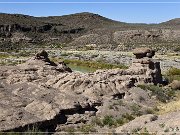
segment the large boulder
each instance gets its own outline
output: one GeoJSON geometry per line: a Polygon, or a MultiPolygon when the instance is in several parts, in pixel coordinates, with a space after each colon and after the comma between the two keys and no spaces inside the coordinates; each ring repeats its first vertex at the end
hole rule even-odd
{"type": "Polygon", "coordinates": [[[36,54],[36,59],[48,59],[48,53],[44,50],[42,50],[42,51],[36,54]]]}
{"type": "Polygon", "coordinates": [[[173,89],[180,89],[180,81],[176,80],[172,80],[174,81],[168,85],[173,89]]]}
{"type": "Polygon", "coordinates": [[[135,55],[137,59],[140,59],[144,57],[152,58],[155,54],[155,51],[149,48],[137,48],[133,50],[133,54],[135,55]]]}

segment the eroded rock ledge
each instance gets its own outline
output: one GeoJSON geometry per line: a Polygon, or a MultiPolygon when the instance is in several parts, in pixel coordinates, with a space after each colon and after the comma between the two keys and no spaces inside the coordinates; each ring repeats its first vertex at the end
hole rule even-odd
{"type": "Polygon", "coordinates": [[[51,127],[54,132],[58,124],[63,125],[82,123],[86,123],[91,117],[104,115],[107,113],[117,116],[117,110],[124,110],[119,115],[130,111],[129,106],[133,103],[135,103],[142,107],[142,109],[146,108],[153,107],[155,101],[151,100],[151,96],[146,92],[134,86],[143,83],[150,83],[154,84],[161,83],[162,78],[159,62],[155,62],[150,58],[155,54],[145,54],[148,52],[142,52],[138,53],[138,59],[134,59],[131,67],[126,70],[119,69],[103,70],[99,70],[94,73],[85,73],[74,72],[62,62],[57,64],[51,61],[50,60],[46,51],[42,51],[25,63],[14,67],[1,67],[0,72],[1,76],[0,81],[0,95],[1,99],[0,104],[0,131],[7,131],[14,130],[19,131],[28,126],[35,124],[45,128],[51,127]],[[121,99],[128,105],[118,107],[114,110],[106,110],[108,105],[121,99]],[[144,98],[142,103],[140,100],[140,96],[144,98]],[[143,57],[140,58],[140,53],[143,53],[143,57]]]}

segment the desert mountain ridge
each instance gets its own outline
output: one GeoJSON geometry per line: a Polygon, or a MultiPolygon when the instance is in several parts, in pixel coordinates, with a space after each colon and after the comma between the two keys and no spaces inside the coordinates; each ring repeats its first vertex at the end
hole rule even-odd
{"type": "Polygon", "coordinates": [[[64,17],[79,16],[87,16],[91,15],[93,16],[97,16],[103,19],[107,19],[107,20],[121,23],[134,24],[148,24],[146,25],[151,24],[180,24],[180,18],[173,18],[169,20],[163,22],[157,23],[142,23],[144,22],[140,23],[131,23],[123,21],[118,21],[111,19],[108,18],[98,14],[90,12],[86,12],[74,13],[68,15],[52,16],[35,16],[24,14],[12,13],[14,14],[0,12],[0,14],[1,20],[3,16],[6,17],[4,16],[8,17],[8,16],[10,17],[15,16],[13,17],[26,18],[49,18],[47,19],[52,18],[60,18],[64,17]]]}
{"type": "Polygon", "coordinates": [[[79,13],[61,16],[37,17],[30,16],[26,15],[16,14],[12,14],[0,13],[0,43],[1,47],[7,48],[8,46],[4,45],[5,42],[10,42],[14,45],[15,44],[22,44],[26,46],[30,45],[49,44],[64,44],[68,48],[82,48],[88,45],[95,44],[95,47],[107,50],[108,49],[131,49],[138,45],[139,46],[145,45],[150,46],[155,48],[160,45],[161,49],[163,45],[167,49],[175,49],[179,46],[180,20],[179,18],[174,19],[164,22],[157,24],[130,23],[115,21],[99,15],[86,12],[82,12],[84,13],[79,13]]]}

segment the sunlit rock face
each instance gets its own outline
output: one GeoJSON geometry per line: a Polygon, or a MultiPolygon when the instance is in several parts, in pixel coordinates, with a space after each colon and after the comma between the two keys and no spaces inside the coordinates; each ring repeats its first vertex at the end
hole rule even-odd
{"type": "Polygon", "coordinates": [[[146,83],[151,83],[156,84],[161,82],[161,71],[158,62],[155,62],[150,58],[145,57],[136,59],[135,58],[130,68],[125,70],[121,69],[99,70],[93,73],[86,73],[74,72],[63,62],[56,63],[51,61],[48,57],[48,53],[46,51],[42,51],[35,56],[29,59],[26,63],[15,66],[2,66],[0,70],[0,98],[1,96],[0,105],[0,131],[19,130],[25,129],[29,126],[35,124],[48,128],[53,126],[54,127],[71,124],[79,124],[83,121],[85,123],[95,116],[103,116],[108,114],[116,116],[120,114],[131,112],[130,107],[133,102],[144,108],[149,107],[153,107],[155,101],[152,101],[150,95],[145,91],[139,88],[135,87],[137,84],[146,83]],[[123,100],[128,105],[122,107],[116,107],[120,110],[112,110],[108,111],[106,108],[118,100],[123,100]],[[145,98],[143,102],[139,101],[140,96],[145,98]]]}
{"type": "Polygon", "coordinates": [[[133,54],[135,55],[134,61],[133,59],[132,64],[128,70],[133,71],[138,75],[138,74],[142,76],[142,77],[139,78],[137,77],[139,83],[143,82],[146,83],[150,83],[155,84],[162,83],[162,77],[161,73],[160,62],[154,60],[151,58],[155,55],[155,51],[148,48],[137,48],[133,50],[133,54]]]}

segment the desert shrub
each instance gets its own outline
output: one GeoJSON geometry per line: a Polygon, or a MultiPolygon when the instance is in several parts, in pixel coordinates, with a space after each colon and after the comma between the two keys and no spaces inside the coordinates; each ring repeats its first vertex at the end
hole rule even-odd
{"type": "Polygon", "coordinates": [[[102,62],[87,61],[75,60],[70,60],[66,59],[63,61],[67,64],[71,64],[79,66],[83,66],[92,68],[101,69],[113,69],[114,68],[127,69],[127,66],[126,66],[122,64],[114,65],[116,64],[110,64],[102,62]]]}
{"type": "Polygon", "coordinates": [[[123,117],[121,117],[117,119],[116,118],[116,122],[117,124],[115,125],[120,126],[124,125],[124,124],[129,122],[130,121],[134,120],[136,116],[135,116],[131,114],[126,113],[121,116],[123,117]]]}
{"type": "Polygon", "coordinates": [[[92,120],[92,125],[96,125],[97,127],[97,125],[103,127],[103,126],[116,127],[124,125],[124,124],[129,122],[130,121],[134,120],[136,116],[132,115],[134,114],[129,114],[127,113],[125,114],[124,114],[120,117],[119,118],[115,118],[112,116],[107,115],[105,116],[101,119],[100,119],[96,117],[96,118],[92,120]]]}
{"type": "Polygon", "coordinates": [[[97,126],[97,125],[102,127],[103,125],[102,120],[100,118],[96,117],[92,119],[91,123],[96,126],[97,126]]]}
{"type": "Polygon", "coordinates": [[[145,113],[146,111],[146,114],[154,114],[155,111],[152,109],[146,109],[145,113]]]}
{"type": "Polygon", "coordinates": [[[132,121],[134,118],[134,116],[127,113],[125,114],[123,114],[122,117],[127,120],[130,121],[132,121]]]}
{"type": "Polygon", "coordinates": [[[79,130],[80,130],[80,132],[88,133],[91,132],[96,132],[96,130],[93,125],[85,125],[81,126],[79,130]]]}
{"type": "Polygon", "coordinates": [[[61,53],[61,56],[68,56],[72,54],[73,53],[61,53]]]}
{"type": "Polygon", "coordinates": [[[174,81],[172,80],[179,80],[180,82],[180,75],[169,75],[171,76],[165,75],[165,77],[168,81],[170,83],[174,81]]]}
{"type": "Polygon", "coordinates": [[[19,52],[18,56],[25,57],[29,57],[31,54],[31,52],[26,51],[23,51],[19,52]]]}
{"type": "Polygon", "coordinates": [[[171,83],[173,80],[179,80],[180,82],[180,69],[176,68],[171,68],[165,73],[164,77],[171,83]]]}
{"type": "Polygon", "coordinates": [[[114,120],[112,116],[105,116],[102,121],[104,126],[105,125],[111,126],[116,125],[116,121],[114,120]]]}
{"type": "Polygon", "coordinates": [[[134,103],[130,106],[130,107],[133,112],[132,111],[133,115],[137,116],[141,116],[142,114],[141,110],[140,112],[141,107],[138,105],[134,103]]]}
{"type": "Polygon", "coordinates": [[[180,47],[179,46],[175,48],[174,51],[176,52],[180,52],[180,47]]]}
{"type": "Polygon", "coordinates": [[[64,132],[67,132],[69,134],[74,134],[76,131],[77,130],[73,127],[68,127],[64,129],[64,132]]]}
{"type": "Polygon", "coordinates": [[[168,88],[164,88],[159,86],[151,85],[139,85],[137,86],[144,90],[150,90],[152,93],[152,95],[155,95],[158,100],[162,102],[168,102],[166,101],[172,99],[175,95],[175,91],[171,90],[173,89],[168,88]]]}
{"type": "Polygon", "coordinates": [[[84,46],[83,49],[84,51],[93,50],[94,50],[94,47],[92,46],[84,46]]]}
{"type": "Polygon", "coordinates": [[[8,58],[10,56],[7,54],[0,54],[0,59],[8,58]]]}
{"type": "Polygon", "coordinates": [[[170,68],[167,72],[166,74],[169,75],[180,75],[180,69],[176,68],[170,68]]]}

